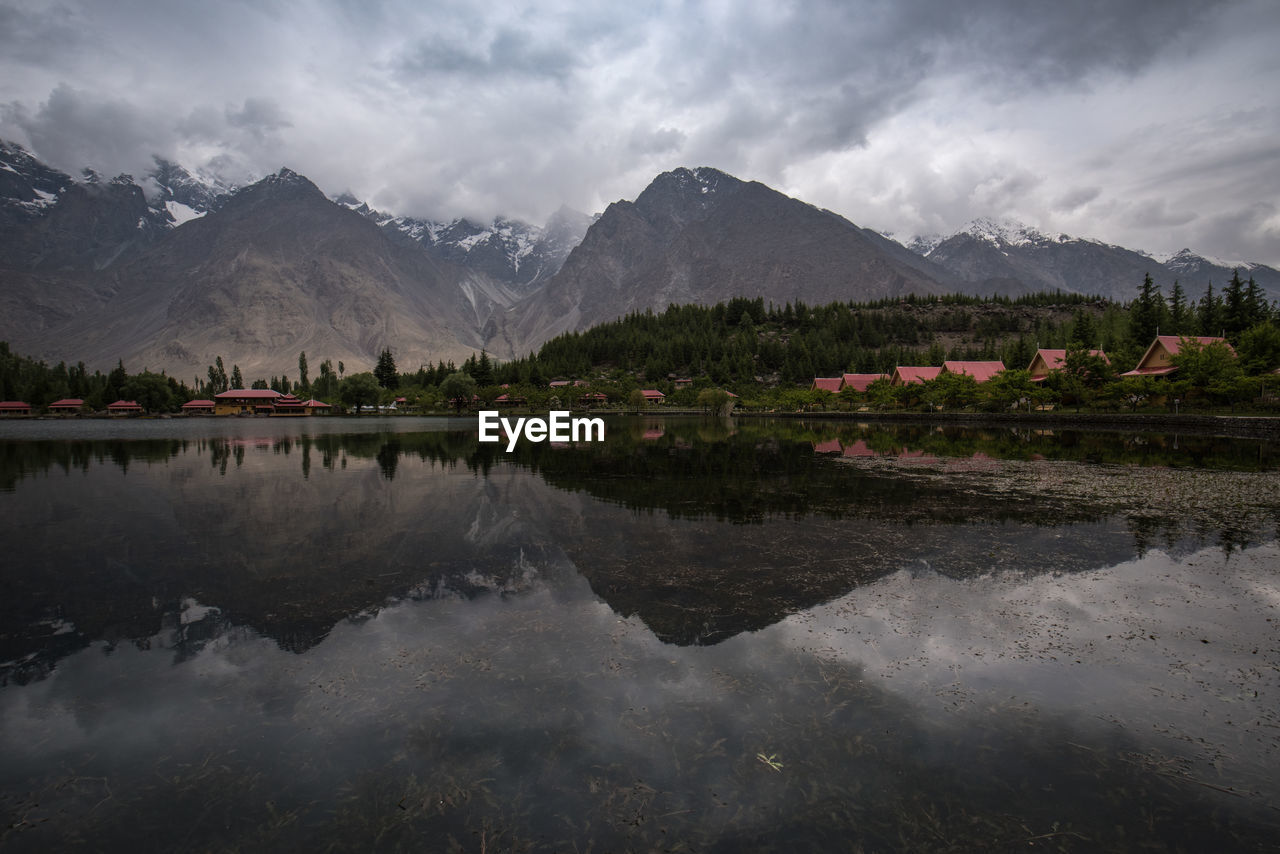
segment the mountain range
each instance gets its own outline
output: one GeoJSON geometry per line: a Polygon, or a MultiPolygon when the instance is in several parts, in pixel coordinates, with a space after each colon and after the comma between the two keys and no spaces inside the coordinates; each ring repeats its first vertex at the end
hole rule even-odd
{"type": "Polygon", "coordinates": [[[542,227],[510,219],[431,221],[384,213],[348,194],[330,198],[306,178],[287,168],[241,188],[158,158],[152,171],[138,181],[128,174],[107,179],[87,169],[75,178],[41,162],[18,145],[0,141],[0,337],[19,352],[52,361],[66,360],[105,370],[122,358],[129,370],[164,370],[180,378],[201,376],[218,355],[250,377],[295,373],[299,351],[358,370],[370,368],[383,347],[391,347],[402,370],[443,359],[459,361],[483,348],[500,359],[527,354],[557,334],[674,303],[714,304],[737,296],[814,304],[957,292],[1012,295],[1053,289],[1130,300],[1147,272],[1167,291],[1176,278],[1191,298],[1228,281],[1235,266],[1258,282],[1273,300],[1280,296],[1280,272],[1262,265],[1225,265],[1186,250],[1162,261],[1139,251],[1066,235],[1051,237],[1016,223],[979,220],[953,235],[914,239],[905,245],[823,209],[708,167],[660,173],[634,201],[618,200],[595,218],[562,206],[542,227]]]}

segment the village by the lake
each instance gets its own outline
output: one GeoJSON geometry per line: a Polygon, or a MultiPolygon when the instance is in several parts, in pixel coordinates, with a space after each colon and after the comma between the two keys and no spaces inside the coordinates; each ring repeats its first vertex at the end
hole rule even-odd
{"type": "MultiPolygon", "coordinates": [[[[0,682],[7,848],[44,851],[91,839],[110,850],[144,846],[152,833],[190,834],[230,849],[411,847],[654,850],[675,838],[691,849],[837,847],[853,837],[864,850],[1133,850],[1154,844],[1190,850],[1266,850],[1280,825],[1277,728],[1280,498],[1271,320],[1227,336],[1153,335],[1144,348],[1114,315],[1078,305],[1028,356],[1025,333],[997,348],[920,349],[887,369],[812,376],[767,349],[785,334],[788,352],[807,347],[792,306],[670,310],[660,321],[696,330],[704,317],[781,370],[749,382],[692,365],[595,366],[566,377],[556,363],[593,346],[589,335],[552,343],[538,358],[505,364],[486,355],[401,373],[389,347],[372,373],[320,370],[237,387],[219,360],[193,388],[156,373],[105,375],[35,363],[4,350],[6,392],[26,381],[30,400],[0,403],[0,488],[7,555],[0,682]]],[[[900,307],[802,309],[812,335],[843,317],[913,310],[900,307]]]]}
{"type": "Polygon", "coordinates": [[[1280,5],[1271,0],[1076,3],[818,2],[766,3],[196,3],[0,2],[0,854],[275,854],[435,854],[1280,854],[1280,5]]]}

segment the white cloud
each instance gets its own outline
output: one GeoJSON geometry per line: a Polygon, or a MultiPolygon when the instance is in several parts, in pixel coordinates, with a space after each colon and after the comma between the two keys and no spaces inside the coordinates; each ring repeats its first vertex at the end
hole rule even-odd
{"type": "Polygon", "coordinates": [[[588,211],[637,194],[657,172],[680,165],[708,165],[774,186],[866,225],[899,233],[952,230],[975,216],[1018,216],[1035,225],[1158,251],[1186,246],[1280,264],[1280,242],[1266,204],[1280,196],[1280,120],[1272,106],[1280,64],[1272,47],[1279,26],[1267,0],[1214,3],[1097,2],[1036,9],[1008,0],[963,4],[929,0],[888,4],[807,1],[790,5],[665,2],[601,12],[569,2],[483,6],[459,3],[354,5],[326,0],[263,8],[139,3],[0,6],[0,135],[28,143],[59,168],[137,171],[153,152],[187,164],[234,163],[240,179],[289,165],[332,193],[348,190],[399,212],[435,216],[507,214],[540,221],[563,202],[588,211]]]}

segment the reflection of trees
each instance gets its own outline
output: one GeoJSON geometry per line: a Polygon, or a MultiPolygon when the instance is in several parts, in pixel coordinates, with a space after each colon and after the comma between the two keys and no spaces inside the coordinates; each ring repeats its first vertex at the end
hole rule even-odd
{"type": "MultiPolygon", "coordinates": [[[[184,476],[159,479],[147,500],[174,502],[165,508],[120,507],[104,542],[78,547],[23,541],[5,578],[4,623],[29,628],[49,619],[48,606],[74,602],[77,636],[99,638],[112,627],[124,637],[145,637],[155,630],[133,616],[199,589],[236,621],[250,623],[291,650],[308,649],[341,618],[419,585],[443,584],[456,596],[498,589],[513,570],[512,553],[551,543],[569,555],[598,594],[623,613],[638,613],[664,640],[705,643],[766,624],[915,560],[936,562],[939,547],[966,555],[950,562],[989,572],[996,565],[967,544],[998,545],[1011,553],[1041,536],[1039,563],[1023,558],[1023,569],[1066,563],[1068,547],[1093,556],[1195,540],[1235,549],[1277,532],[1256,530],[1257,518],[1223,525],[1161,506],[1126,514],[1089,498],[1006,492],[902,464],[845,464],[830,449],[889,457],[921,454],[941,460],[984,457],[1241,468],[1276,467],[1275,451],[1256,443],[1198,437],[900,425],[896,426],[742,420],[731,428],[716,420],[648,418],[609,422],[605,441],[567,448],[521,441],[512,454],[465,431],[335,434],[264,438],[0,443],[0,487],[15,491],[20,480],[62,471],[93,475],[94,468],[117,469],[134,481],[139,461],[180,468],[184,476]],[[479,485],[428,499],[447,482],[426,480],[412,460],[486,477],[457,479],[479,485]],[[1107,544],[1052,542],[1057,527],[1100,522],[1087,537],[1118,532],[1107,544]],[[512,467],[538,475],[538,499],[513,496],[498,484],[537,482],[512,475],[512,467]],[[346,469],[349,459],[360,478],[344,477],[342,510],[321,473],[346,469]],[[483,549],[458,533],[472,527],[493,534],[483,549]],[[528,531],[503,528],[517,516],[535,521],[528,531]],[[498,585],[467,581],[474,570],[498,580],[498,585]],[[579,517],[567,527],[560,499],[579,517]],[[498,505],[519,510],[509,518],[491,511],[498,505]],[[133,534],[138,519],[149,528],[147,537],[133,534]],[[298,469],[311,484],[298,495],[298,469]],[[128,556],[107,567],[101,555],[128,556]],[[169,462],[188,453],[195,466],[169,462]],[[232,489],[212,488],[224,475],[232,489]]],[[[67,641],[34,632],[20,641],[51,649],[67,641]]],[[[0,660],[16,660],[30,648],[15,648],[0,660]]]]}
{"type": "Polygon", "coordinates": [[[123,470],[127,470],[130,461],[150,462],[162,462],[187,451],[192,441],[183,438],[126,442],[113,440],[69,441],[36,440],[32,441],[0,441],[0,489],[11,490],[21,479],[46,474],[56,468],[67,474],[74,470],[86,471],[93,465],[100,465],[109,460],[123,470]]]}

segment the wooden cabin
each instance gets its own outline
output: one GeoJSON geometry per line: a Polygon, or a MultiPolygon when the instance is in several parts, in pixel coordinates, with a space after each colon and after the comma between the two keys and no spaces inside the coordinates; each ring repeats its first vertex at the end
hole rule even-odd
{"type": "Polygon", "coordinates": [[[865,393],[870,385],[874,382],[881,379],[889,379],[888,375],[880,374],[844,373],[841,378],[841,390],[851,388],[860,393],[865,393]]]}
{"type": "Polygon", "coordinates": [[[112,403],[107,406],[107,410],[108,414],[114,417],[137,415],[143,414],[144,409],[135,401],[128,401],[121,399],[112,403]]]}
{"type": "Polygon", "coordinates": [[[842,381],[842,377],[819,377],[814,379],[811,385],[811,390],[817,390],[829,392],[834,394],[840,391],[842,381]]]}
{"type": "Polygon", "coordinates": [[[941,370],[947,373],[972,376],[978,384],[991,380],[995,375],[1004,371],[1005,367],[1002,361],[996,360],[994,361],[945,361],[941,370]]]}
{"type": "Polygon", "coordinates": [[[1156,336],[1133,370],[1120,374],[1121,377],[1160,376],[1167,376],[1177,371],[1178,367],[1171,361],[1180,351],[1184,341],[1198,342],[1202,347],[1221,342],[1234,354],[1234,349],[1221,337],[1169,336],[1156,336]]]}
{"type": "MultiPolygon", "coordinates": [[[[1066,349],[1043,349],[1038,349],[1028,368],[1032,382],[1043,382],[1052,371],[1063,369],[1067,352],[1066,349]]],[[[1101,349],[1088,350],[1090,356],[1094,356],[1103,359],[1108,365],[1111,361],[1101,349]]]]}
{"type": "Polygon", "coordinates": [[[943,371],[942,367],[915,366],[896,366],[890,380],[893,386],[902,386],[914,383],[921,384],[934,379],[943,371]]]}
{"type": "Polygon", "coordinates": [[[275,401],[285,395],[271,389],[232,389],[215,395],[215,411],[217,415],[259,414],[268,415],[273,414],[275,401]]]}
{"type": "Polygon", "coordinates": [[[85,405],[83,399],[61,399],[49,405],[48,410],[49,414],[63,416],[75,416],[81,414],[85,405]]]}

